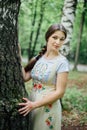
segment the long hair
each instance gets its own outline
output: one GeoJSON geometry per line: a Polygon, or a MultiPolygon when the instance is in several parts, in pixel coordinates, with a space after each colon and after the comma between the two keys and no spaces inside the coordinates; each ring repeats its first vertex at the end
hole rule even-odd
{"type": "MultiPolygon", "coordinates": [[[[54,24],[50,26],[47,31],[45,35],[45,39],[47,43],[49,37],[55,32],[59,30],[60,31],[62,31],[65,35],[65,39],[67,36],[67,32],[65,28],[62,24],[54,24]]],[[[35,64],[42,55],[44,55],[47,49],[46,45],[45,47],[44,45],[43,47],[39,53],[36,57],[31,59],[27,65],[26,65],[24,69],[25,69],[26,72],[30,71],[34,66],[35,64]]]]}
{"type": "Polygon", "coordinates": [[[43,46],[41,50],[37,56],[31,59],[28,63],[24,68],[26,72],[30,71],[34,66],[35,64],[39,59],[46,51],[46,49],[47,51],[46,46],[43,46]]]}
{"type": "Polygon", "coordinates": [[[48,39],[54,32],[58,31],[58,30],[63,32],[65,35],[65,39],[67,36],[67,32],[65,28],[62,24],[54,24],[50,26],[47,31],[45,35],[45,40],[48,41],[48,39]]]}

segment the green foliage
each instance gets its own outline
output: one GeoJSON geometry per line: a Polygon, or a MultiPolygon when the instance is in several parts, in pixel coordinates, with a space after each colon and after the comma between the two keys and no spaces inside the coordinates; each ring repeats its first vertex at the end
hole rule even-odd
{"type": "Polygon", "coordinates": [[[70,71],[69,74],[69,79],[73,80],[74,79],[79,80],[79,77],[83,75],[84,75],[84,74],[78,71],[70,71]]]}
{"type": "MultiPolygon", "coordinates": [[[[32,29],[34,32],[32,42],[31,48],[33,47],[36,35],[38,25],[41,11],[40,12],[41,2],[42,0],[25,0],[27,1],[23,0],[21,2],[21,6],[19,16],[19,43],[21,44],[21,48],[29,48],[30,36],[32,29]],[[32,28],[32,22],[34,15],[35,9],[35,5],[37,1],[37,6],[36,10],[37,14],[36,15],[36,21],[34,26],[32,28]]],[[[40,49],[45,43],[46,42],[44,37],[45,35],[46,30],[48,27],[50,25],[54,23],[60,22],[62,14],[62,10],[64,2],[64,0],[61,1],[61,0],[56,1],[52,0],[47,0],[49,1],[43,0],[43,4],[45,2],[46,2],[45,7],[43,19],[43,21],[41,25],[40,32],[38,37],[35,51],[35,55],[37,54],[40,49]]],[[[75,59],[76,46],[77,46],[79,32],[80,27],[81,15],[83,10],[83,1],[79,1],[77,7],[75,20],[74,24],[74,28],[73,32],[72,39],[70,46],[71,49],[69,59],[70,61],[74,61],[75,59]]],[[[87,31],[87,15],[85,15],[85,22],[83,30],[83,35],[82,35],[80,51],[79,58],[79,63],[87,64],[87,43],[87,37],[86,39],[87,31]]],[[[85,10],[87,10],[86,8],[85,10]]],[[[27,53],[26,54],[27,56],[27,53]]]]}
{"type": "Polygon", "coordinates": [[[69,76],[69,82],[68,82],[66,91],[64,97],[62,98],[63,110],[63,117],[62,121],[63,125],[86,125],[87,123],[87,83],[86,78],[87,74],[82,72],[74,71],[70,71],[69,76]],[[79,86],[80,85],[82,86],[79,86]]]}
{"type": "MultiPolygon", "coordinates": [[[[41,11],[40,10],[40,6],[41,6],[40,4],[42,0],[38,0],[28,1],[22,0],[21,5],[19,16],[19,43],[21,44],[21,48],[27,48],[29,47],[30,35],[30,34],[32,30],[34,31],[33,40],[32,46],[33,46],[36,34],[37,29],[40,16],[41,11]],[[35,6],[35,5],[37,1],[36,16],[36,21],[34,26],[32,28],[32,21],[34,16],[35,6]]],[[[43,0],[43,2],[46,2],[45,7],[43,21],[40,29],[40,33],[37,41],[36,52],[40,50],[41,46],[43,46],[44,45],[46,41],[45,40],[45,36],[44,38],[46,30],[50,24],[60,22],[62,11],[63,4],[64,0],[63,1],[59,0],[60,1],[48,0],[49,1],[43,0]]]]}
{"type": "Polygon", "coordinates": [[[87,123],[87,94],[84,94],[83,90],[79,89],[78,89],[75,87],[71,88],[69,88],[67,89],[65,94],[62,100],[63,106],[63,115],[62,124],[65,125],[71,125],[69,124],[74,125],[78,125],[78,126],[82,125],[86,125],[87,123]]]}
{"type": "MultiPolygon", "coordinates": [[[[83,30],[84,32],[82,36],[81,46],[80,49],[79,62],[83,64],[87,64],[87,59],[86,61],[87,57],[87,37],[86,39],[87,35],[87,27],[86,22],[85,22],[83,30]]],[[[87,19],[87,15],[86,18],[87,19]]],[[[87,21],[87,20],[86,20],[86,21],[87,21]]]]}
{"type": "MultiPolygon", "coordinates": [[[[80,25],[82,12],[84,10],[83,6],[83,2],[79,2],[77,8],[76,12],[76,16],[74,24],[74,27],[72,39],[70,49],[71,47],[70,58],[68,58],[72,61],[74,61],[75,57],[75,54],[78,41],[79,33],[80,29],[80,25]]],[[[83,28],[83,32],[81,42],[80,50],[78,62],[83,64],[87,64],[87,59],[86,61],[87,57],[87,43],[86,45],[87,41],[87,37],[86,39],[87,35],[87,23],[86,25],[87,21],[87,10],[86,12],[87,8],[86,7],[85,12],[86,10],[85,16],[85,20],[83,28]]]]}
{"type": "Polygon", "coordinates": [[[63,103],[65,111],[66,110],[71,111],[75,109],[76,110],[80,113],[81,113],[81,111],[87,112],[87,97],[85,94],[84,96],[82,90],[80,90],[75,87],[71,88],[69,88],[67,89],[65,94],[63,98],[63,103]]]}

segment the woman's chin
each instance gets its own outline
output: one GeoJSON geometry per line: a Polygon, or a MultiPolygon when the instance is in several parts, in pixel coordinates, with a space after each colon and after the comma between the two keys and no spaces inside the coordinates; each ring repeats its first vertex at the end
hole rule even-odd
{"type": "Polygon", "coordinates": [[[52,49],[56,52],[60,51],[59,50],[58,46],[57,48],[52,49]]]}

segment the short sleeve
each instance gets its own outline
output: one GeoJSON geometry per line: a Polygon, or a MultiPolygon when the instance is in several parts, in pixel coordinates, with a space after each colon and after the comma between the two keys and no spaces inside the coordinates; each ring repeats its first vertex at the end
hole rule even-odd
{"type": "Polygon", "coordinates": [[[68,72],[69,72],[70,68],[69,70],[69,61],[66,59],[65,59],[61,62],[60,63],[60,64],[57,68],[57,73],[68,72]]]}

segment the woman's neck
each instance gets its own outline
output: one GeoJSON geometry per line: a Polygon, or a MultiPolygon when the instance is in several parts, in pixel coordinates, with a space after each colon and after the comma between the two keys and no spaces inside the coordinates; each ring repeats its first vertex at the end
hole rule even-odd
{"type": "Polygon", "coordinates": [[[46,52],[44,56],[46,57],[44,58],[51,59],[52,59],[58,56],[59,55],[61,54],[58,53],[46,52]]]}

